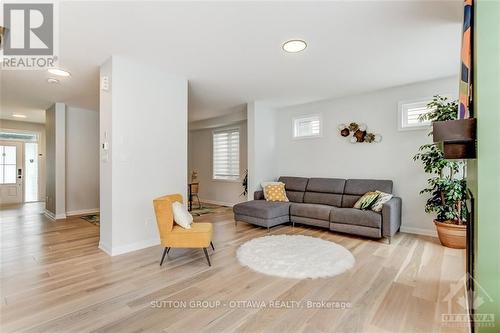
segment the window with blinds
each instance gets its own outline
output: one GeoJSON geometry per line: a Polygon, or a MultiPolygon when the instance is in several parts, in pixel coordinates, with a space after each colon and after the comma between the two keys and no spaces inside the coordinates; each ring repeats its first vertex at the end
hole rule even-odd
{"type": "Polygon", "coordinates": [[[310,115],[303,117],[298,117],[293,119],[293,138],[304,138],[317,137],[321,136],[321,117],[318,115],[310,115]]]}
{"type": "Polygon", "coordinates": [[[429,100],[415,102],[409,103],[400,103],[399,113],[400,113],[399,129],[404,130],[417,129],[428,128],[430,124],[430,121],[420,121],[419,117],[424,114],[433,111],[427,107],[427,103],[431,101],[429,100]]]}
{"type": "Polygon", "coordinates": [[[240,176],[240,168],[239,164],[240,154],[239,150],[240,146],[239,139],[239,129],[228,129],[230,130],[213,131],[213,179],[228,180],[238,180],[240,176]]]}

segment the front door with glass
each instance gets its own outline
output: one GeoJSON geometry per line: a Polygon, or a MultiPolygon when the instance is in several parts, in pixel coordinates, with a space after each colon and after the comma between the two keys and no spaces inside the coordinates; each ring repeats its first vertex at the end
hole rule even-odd
{"type": "Polygon", "coordinates": [[[19,142],[0,141],[0,202],[3,204],[22,203],[23,201],[23,143],[19,142]]]}

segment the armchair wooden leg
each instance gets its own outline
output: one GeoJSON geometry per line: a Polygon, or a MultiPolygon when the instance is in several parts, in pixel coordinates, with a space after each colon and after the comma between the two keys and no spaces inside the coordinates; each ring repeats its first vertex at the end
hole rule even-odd
{"type": "Polygon", "coordinates": [[[170,249],[170,248],[165,247],[163,252],[160,264],[160,266],[162,266],[164,259],[166,255],[170,249]]]}
{"type": "Polygon", "coordinates": [[[207,248],[203,248],[207,261],[209,266],[211,266],[211,265],[208,253],[207,248]]]}
{"type": "Polygon", "coordinates": [[[212,250],[215,250],[214,246],[212,242],[210,242],[210,244],[212,248],[212,250]]]}

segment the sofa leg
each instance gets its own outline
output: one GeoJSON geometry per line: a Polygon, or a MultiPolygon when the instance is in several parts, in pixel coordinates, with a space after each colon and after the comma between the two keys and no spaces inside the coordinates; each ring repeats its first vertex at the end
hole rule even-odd
{"type": "Polygon", "coordinates": [[[386,236],[388,237],[385,237],[386,244],[390,245],[391,243],[391,241],[392,237],[390,236],[386,236]]]}
{"type": "Polygon", "coordinates": [[[267,226],[267,232],[270,233],[270,228],[271,227],[267,226]]]}
{"type": "Polygon", "coordinates": [[[160,266],[162,266],[164,259],[170,248],[165,247],[163,252],[160,264],[160,266]]]}
{"type": "Polygon", "coordinates": [[[293,220],[292,224],[292,228],[296,227],[295,226],[295,222],[293,220]]]}
{"type": "Polygon", "coordinates": [[[203,248],[203,250],[204,252],[209,266],[211,266],[211,264],[208,253],[207,248],[203,248]]]}

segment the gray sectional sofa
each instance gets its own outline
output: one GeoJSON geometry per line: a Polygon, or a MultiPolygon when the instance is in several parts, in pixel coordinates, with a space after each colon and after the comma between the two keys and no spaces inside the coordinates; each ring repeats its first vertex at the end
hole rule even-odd
{"type": "Polygon", "coordinates": [[[388,193],[392,193],[393,182],[390,180],[354,179],[285,177],[280,177],[279,181],[284,183],[289,202],[266,202],[262,191],[255,191],[254,200],[237,204],[233,208],[236,221],[241,221],[268,228],[281,224],[289,222],[327,228],[334,231],[376,238],[386,237],[390,244],[390,238],[399,230],[401,223],[401,214],[402,202],[400,197],[394,197],[384,205],[381,214],[370,210],[363,210],[352,208],[356,201],[367,192],[377,190],[388,193]]]}

